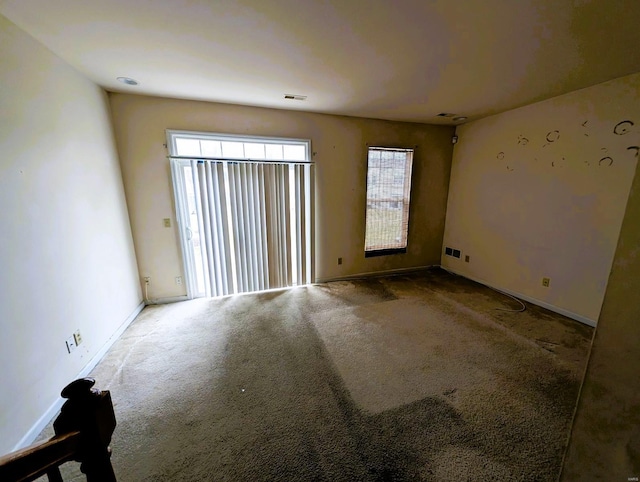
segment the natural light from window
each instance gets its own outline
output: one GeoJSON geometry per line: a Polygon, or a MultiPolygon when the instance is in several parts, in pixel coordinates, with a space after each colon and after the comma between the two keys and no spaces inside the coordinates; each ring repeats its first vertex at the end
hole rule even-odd
{"type": "Polygon", "coordinates": [[[244,292],[310,283],[312,278],[312,190],[310,150],[308,141],[289,139],[238,137],[226,135],[169,131],[176,200],[180,212],[179,221],[186,227],[181,238],[188,291],[194,296],[208,296],[244,292]]]}
{"type": "Polygon", "coordinates": [[[400,149],[377,147],[369,147],[368,154],[366,220],[365,245],[365,256],[374,256],[406,252],[408,237],[408,227],[413,149],[400,149]]]}

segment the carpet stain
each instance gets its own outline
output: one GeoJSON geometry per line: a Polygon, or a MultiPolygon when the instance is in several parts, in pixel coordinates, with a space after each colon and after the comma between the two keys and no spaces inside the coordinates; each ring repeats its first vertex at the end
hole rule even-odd
{"type": "MultiPolygon", "coordinates": [[[[484,480],[552,481],[557,477],[593,330],[537,307],[518,314],[494,310],[509,304],[496,292],[438,269],[409,275],[328,283],[286,291],[193,301],[146,308],[93,371],[98,387],[111,390],[119,423],[113,438],[113,463],[119,482],[136,481],[437,481],[484,480]]],[[[65,480],[82,480],[76,464],[64,464],[65,480]]],[[[51,426],[41,436],[50,436],[51,426]]]]}

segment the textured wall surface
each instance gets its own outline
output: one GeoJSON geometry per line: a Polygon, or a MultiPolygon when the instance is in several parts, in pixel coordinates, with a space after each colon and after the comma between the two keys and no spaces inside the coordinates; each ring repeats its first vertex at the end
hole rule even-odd
{"type": "Polygon", "coordinates": [[[595,325],[599,314],[640,146],[640,73],[619,79],[464,125],[457,129],[459,141],[454,150],[444,244],[462,250],[461,260],[442,255],[442,264],[449,269],[499,288],[506,289],[559,309],[565,314],[595,325]],[[549,288],[542,287],[543,276],[551,279],[549,288]],[[470,263],[463,261],[466,255],[470,255],[470,263]]]}

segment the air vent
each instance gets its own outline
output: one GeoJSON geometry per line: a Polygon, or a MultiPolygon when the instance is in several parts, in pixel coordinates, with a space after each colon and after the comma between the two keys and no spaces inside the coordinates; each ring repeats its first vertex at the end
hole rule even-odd
{"type": "Polygon", "coordinates": [[[297,95],[289,94],[285,94],[284,97],[285,99],[290,100],[295,100],[302,101],[306,100],[307,96],[303,95],[297,95]]]}
{"type": "Polygon", "coordinates": [[[449,247],[445,247],[445,254],[459,259],[461,256],[461,252],[460,250],[449,247]]]}

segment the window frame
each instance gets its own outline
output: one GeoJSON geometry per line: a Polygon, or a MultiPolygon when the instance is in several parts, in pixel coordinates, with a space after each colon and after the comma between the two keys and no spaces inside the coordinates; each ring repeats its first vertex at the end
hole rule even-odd
{"type": "Polygon", "coordinates": [[[168,129],[166,130],[167,142],[167,147],[170,157],[174,158],[197,159],[206,159],[235,160],[240,161],[247,160],[251,161],[287,163],[288,162],[313,164],[311,152],[311,141],[307,139],[250,135],[219,133],[215,132],[194,131],[168,129]],[[184,138],[198,140],[209,140],[225,142],[253,142],[266,144],[283,145],[304,145],[305,149],[305,160],[281,159],[259,159],[247,157],[239,157],[227,158],[220,156],[209,157],[205,156],[181,156],[177,154],[178,150],[176,142],[178,138],[184,138]]]}
{"type": "Polygon", "coordinates": [[[410,214],[411,208],[411,194],[413,182],[413,162],[415,157],[416,147],[380,146],[367,145],[367,164],[365,194],[365,225],[364,248],[365,258],[407,253],[409,241],[410,214]],[[368,224],[367,219],[369,211],[368,205],[369,201],[368,195],[369,191],[370,158],[370,154],[372,150],[400,152],[410,153],[411,157],[409,163],[407,175],[407,167],[405,167],[405,178],[408,178],[407,195],[401,201],[402,205],[403,217],[404,219],[404,209],[406,203],[406,231],[404,234],[406,244],[402,247],[367,249],[367,228],[368,224]]]}
{"type": "MultiPolygon", "coordinates": [[[[217,132],[182,130],[165,128],[166,142],[165,147],[171,167],[177,225],[179,231],[187,296],[191,299],[199,296],[195,280],[195,261],[191,255],[186,234],[189,229],[189,222],[188,218],[179,206],[185,206],[187,201],[183,186],[181,168],[183,163],[190,160],[202,160],[225,161],[231,164],[239,164],[245,162],[255,162],[267,164],[283,164],[306,165],[309,169],[306,185],[309,201],[305,208],[304,216],[310,227],[305,237],[307,244],[306,249],[310,256],[305,260],[308,283],[312,284],[316,282],[315,229],[315,164],[312,151],[311,139],[221,133],[217,132]],[[227,158],[219,156],[214,157],[191,155],[178,155],[177,141],[180,137],[200,141],[205,140],[270,144],[304,146],[305,150],[305,160],[284,158],[284,150],[282,159],[274,159],[266,158],[258,159],[247,157],[227,158]]],[[[301,286],[299,278],[296,286],[301,286]]]]}

